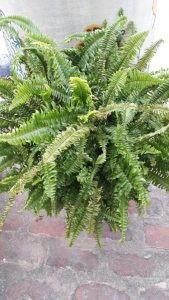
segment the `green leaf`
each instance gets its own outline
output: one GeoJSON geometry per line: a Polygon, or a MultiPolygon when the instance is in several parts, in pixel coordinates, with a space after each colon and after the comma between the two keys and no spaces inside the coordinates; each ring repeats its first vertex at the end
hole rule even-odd
{"type": "Polygon", "coordinates": [[[43,156],[43,161],[46,165],[46,163],[51,163],[55,160],[57,156],[61,155],[61,153],[73,144],[80,140],[82,138],[90,132],[89,128],[84,126],[85,127],[77,127],[77,130],[75,127],[71,126],[69,126],[66,130],[57,135],[55,139],[47,148],[43,156]]]}

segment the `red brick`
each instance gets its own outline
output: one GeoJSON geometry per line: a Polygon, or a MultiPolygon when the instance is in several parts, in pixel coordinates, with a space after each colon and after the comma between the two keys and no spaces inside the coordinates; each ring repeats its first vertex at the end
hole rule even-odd
{"type": "Polygon", "coordinates": [[[72,267],[73,269],[80,270],[87,270],[89,271],[95,269],[98,263],[98,259],[97,256],[90,251],[86,250],[81,250],[76,248],[62,247],[57,247],[56,248],[54,244],[51,244],[49,256],[47,261],[47,265],[58,268],[72,267]]]}
{"type": "Polygon", "coordinates": [[[17,283],[10,283],[10,285],[8,289],[7,287],[6,294],[9,300],[29,299],[38,300],[44,300],[49,299],[49,294],[51,300],[58,299],[56,293],[48,286],[44,283],[40,283],[36,281],[30,280],[24,280],[26,281],[21,281],[17,283]]]}
{"type": "Polygon", "coordinates": [[[135,214],[137,213],[136,205],[136,202],[134,200],[130,200],[129,203],[129,209],[128,210],[129,214],[132,214],[130,215],[135,214]]]}
{"type": "Polygon", "coordinates": [[[65,222],[61,220],[57,219],[50,219],[46,217],[43,217],[45,218],[41,220],[37,220],[37,219],[32,222],[29,227],[29,232],[31,233],[40,235],[44,236],[59,237],[64,237],[65,235],[65,222]]]}
{"type": "Polygon", "coordinates": [[[161,226],[147,226],[145,229],[146,240],[147,244],[151,247],[167,249],[168,251],[169,247],[169,227],[161,226]]]}
{"type": "Polygon", "coordinates": [[[151,259],[146,259],[140,256],[133,254],[122,254],[124,255],[119,255],[117,258],[113,259],[110,256],[109,262],[110,266],[113,270],[113,271],[119,275],[126,276],[137,276],[146,277],[151,276],[152,272],[154,268],[153,264],[153,260],[150,258],[151,259]]]}
{"type": "Polygon", "coordinates": [[[139,299],[142,300],[167,300],[169,299],[167,295],[162,291],[158,290],[157,289],[153,287],[153,288],[150,289],[142,293],[141,294],[139,299]]]}
{"type": "Polygon", "coordinates": [[[0,237],[0,260],[5,260],[10,262],[22,264],[31,266],[33,268],[39,267],[43,262],[44,258],[46,254],[44,249],[41,244],[37,241],[29,241],[29,239],[26,239],[21,237],[17,237],[10,239],[9,239],[7,235],[0,237]]]}
{"type": "MultiPolygon", "coordinates": [[[[105,238],[109,238],[113,240],[120,240],[121,236],[121,233],[119,232],[115,232],[111,231],[110,226],[109,228],[108,224],[104,224],[103,227],[103,237],[105,238]]],[[[126,241],[130,241],[132,240],[132,236],[131,231],[127,230],[126,235],[126,241]]]]}
{"type": "Polygon", "coordinates": [[[85,284],[77,288],[77,289],[75,293],[75,300],[129,300],[130,298],[125,293],[111,287],[105,284],[85,284]]]}
{"type": "Polygon", "coordinates": [[[24,225],[24,220],[21,214],[10,214],[6,220],[4,226],[4,230],[9,231],[16,231],[24,225]]]}

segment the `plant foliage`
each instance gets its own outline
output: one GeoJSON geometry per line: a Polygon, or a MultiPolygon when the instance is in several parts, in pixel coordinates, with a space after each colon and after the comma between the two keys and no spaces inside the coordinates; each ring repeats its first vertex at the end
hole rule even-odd
{"type": "Polygon", "coordinates": [[[0,172],[5,171],[4,176],[0,183],[0,192],[9,191],[10,199],[0,218],[1,229],[5,218],[17,195],[25,191],[29,194],[24,209],[32,209],[38,214],[43,209],[51,216],[55,216],[64,208],[67,215],[67,226],[66,235],[72,245],[81,231],[85,230],[91,234],[95,234],[97,242],[100,246],[102,222],[107,222],[113,231],[122,231],[121,241],[125,241],[125,234],[128,224],[128,211],[130,198],[135,200],[139,214],[150,204],[148,187],[151,183],[169,191],[169,155],[167,150],[169,143],[169,109],[164,105],[169,97],[169,72],[166,70],[150,73],[146,69],[162,40],[158,41],[147,49],[140,59],[139,54],[148,32],[137,33],[133,23],[127,23],[127,19],[121,10],[116,23],[110,26],[106,22],[84,33],[79,33],[69,37],[67,41],[77,40],[81,42],[77,46],[60,50],[56,42],[42,35],[37,28],[28,20],[22,17],[0,17],[0,26],[12,30],[13,24],[21,27],[26,32],[21,41],[21,47],[14,58],[11,70],[11,77],[0,79],[0,96],[4,99],[0,104],[0,172]],[[24,76],[20,76],[17,71],[18,66],[24,66],[24,76]]]}

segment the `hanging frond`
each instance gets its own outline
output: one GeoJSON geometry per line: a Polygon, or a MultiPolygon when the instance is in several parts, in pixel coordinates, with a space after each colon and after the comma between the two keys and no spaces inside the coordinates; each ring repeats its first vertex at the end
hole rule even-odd
{"type": "Polygon", "coordinates": [[[24,191],[25,184],[31,181],[41,169],[41,165],[36,165],[38,166],[34,166],[31,170],[28,171],[18,179],[16,184],[10,189],[9,194],[9,200],[7,203],[0,216],[0,231],[2,231],[3,225],[6,218],[8,214],[11,207],[15,204],[16,200],[16,196],[24,191]]]}
{"type": "Polygon", "coordinates": [[[52,214],[55,215],[58,213],[57,208],[57,202],[56,204],[57,198],[56,192],[57,178],[57,170],[56,165],[53,161],[52,163],[48,163],[43,166],[43,169],[44,173],[43,178],[44,192],[49,199],[51,200],[51,204],[52,214]]]}

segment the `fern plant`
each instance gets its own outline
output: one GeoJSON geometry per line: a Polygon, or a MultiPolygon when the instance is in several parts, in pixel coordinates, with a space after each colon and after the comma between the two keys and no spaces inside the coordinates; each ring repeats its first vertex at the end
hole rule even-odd
{"type": "Polygon", "coordinates": [[[0,172],[5,171],[4,176],[0,183],[0,190],[9,192],[10,199],[0,217],[0,226],[1,230],[10,207],[15,203],[16,196],[26,190],[28,194],[24,209],[34,210],[37,215],[43,208],[51,216],[56,216],[63,208],[66,212],[67,218],[66,237],[70,239],[71,246],[81,231],[85,230],[90,234],[94,234],[99,245],[102,232],[102,223],[106,222],[115,231],[121,231],[121,241],[125,241],[125,234],[128,224],[128,211],[130,199],[134,199],[139,213],[146,209],[150,204],[148,189],[150,183],[165,189],[169,191],[169,155],[167,149],[169,142],[169,108],[164,105],[169,97],[169,70],[163,70],[152,73],[147,71],[149,63],[162,41],[158,41],[149,47],[141,57],[138,56],[148,33],[137,33],[133,22],[127,23],[127,19],[121,11],[115,24],[109,26],[106,21],[94,30],[76,34],[67,38],[67,42],[78,41],[79,45],[61,50],[55,41],[48,38],[40,33],[36,26],[25,18],[16,16],[0,18],[0,26],[18,36],[15,25],[20,26],[25,32],[24,38],[20,39],[21,46],[13,60],[10,78],[0,79],[0,95],[4,100],[0,104],[0,172]],[[21,66],[24,71],[21,77],[17,71],[21,66]]]}

